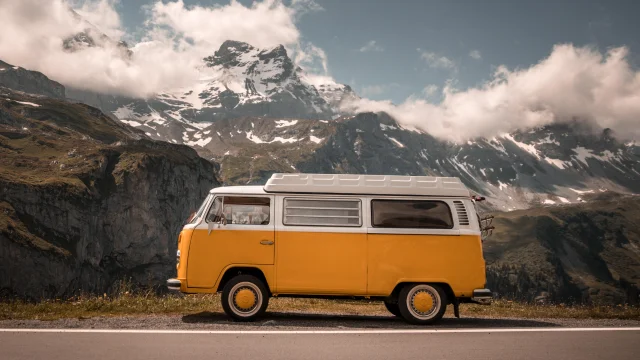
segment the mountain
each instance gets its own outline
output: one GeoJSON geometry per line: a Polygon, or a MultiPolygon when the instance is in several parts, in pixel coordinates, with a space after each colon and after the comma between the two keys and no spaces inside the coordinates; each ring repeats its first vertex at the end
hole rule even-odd
{"type": "Polygon", "coordinates": [[[214,176],[214,164],[199,157],[190,147],[151,140],[142,132],[104,115],[98,109],[82,104],[75,104],[58,98],[65,90],[39,73],[19,69],[9,77],[0,77],[0,296],[16,296],[34,299],[67,296],[81,291],[99,293],[106,291],[119,280],[130,279],[136,284],[161,285],[175,270],[175,251],[178,232],[190,212],[196,209],[209,190],[218,184],[214,176]],[[11,87],[23,90],[36,89],[31,95],[11,87]]]}
{"type": "Polygon", "coordinates": [[[606,189],[626,193],[640,192],[640,152],[635,143],[622,143],[609,129],[597,129],[580,120],[498,135],[491,139],[478,138],[459,144],[438,139],[419,129],[404,126],[385,114],[345,114],[340,112],[340,103],[357,97],[350,87],[307,74],[292,62],[283,46],[260,50],[243,42],[225,41],[214,54],[203,60],[201,82],[185,89],[175,89],[145,100],[103,96],[71,93],[72,98],[101,107],[125,123],[137,128],[151,138],[194,147],[201,156],[221,164],[220,180],[230,184],[263,183],[273,172],[294,171],[458,176],[475,191],[490,198],[487,208],[503,210],[521,209],[540,204],[579,202],[583,200],[582,194],[606,189]]]}
{"type": "Polygon", "coordinates": [[[245,116],[280,118],[331,119],[337,117],[341,101],[358,98],[349,86],[318,78],[308,74],[294,63],[282,45],[267,49],[258,49],[246,43],[228,40],[224,42],[214,54],[204,58],[200,69],[200,79],[192,85],[181,89],[170,89],[149,99],[137,99],[99,94],[73,89],[67,94],[70,99],[95,106],[123,121],[146,126],[151,137],[164,140],[181,139],[186,132],[205,127],[219,120],[232,119],[245,116]]]}
{"type": "Polygon", "coordinates": [[[64,86],[48,78],[43,74],[39,72],[26,70],[18,66],[11,65],[5,62],[0,60],[0,84],[6,87],[16,90],[34,94],[42,95],[58,99],[64,99],[66,95],[64,86]]]}
{"type": "MultiPolygon", "coordinates": [[[[195,148],[203,156],[220,164],[220,180],[230,184],[262,184],[274,172],[354,173],[427,175],[460,177],[472,190],[488,198],[487,208],[497,210],[521,209],[542,204],[560,204],[586,201],[583,195],[606,190],[628,193],[640,193],[640,159],[636,144],[620,142],[607,130],[596,131],[580,123],[552,125],[503,135],[490,139],[479,138],[460,144],[440,140],[414,128],[407,128],[385,114],[365,113],[331,120],[295,119],[278,119],[259,117],[244,117],[231,120],[216,121],[211,125],[186,131],[181,138],[170,138],[170,142],[181,142],[195,148]]],[[[133,124],[144,131],[155,131],[145,125],[133,124]]]]}
{"type": "Polygon", "coordinates": [[[485,240],[483,245],[487,266],[488,287],[503,297],[514,299],[541,302],[571,302],[601,304],[627,304],[636,305],[640,304],[640,225],[637,221],[640,217],[640,197],[605,192],[586,196],[586,203],[542,207],[516,211],[495,213],[493,224],[496,228],[493,234],[485,240]]]}

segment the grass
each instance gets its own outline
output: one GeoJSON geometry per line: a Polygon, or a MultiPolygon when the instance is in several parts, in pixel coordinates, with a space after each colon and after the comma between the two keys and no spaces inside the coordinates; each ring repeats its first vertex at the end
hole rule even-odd
{"type": "MultiPolygon", "coordinates": [[[[128,290],[113,296],[86,296],[76,297],[66,300],[48,300],[32,303],[21,301],[0,302],[0,320],[21,319],[54,320],[64,318],[88,318],[102,316],[140,316],[163,315],[183,315],[204,312],[222,312],[219,295],[202,294],[184,295],[174,294],[159,296],[151,292],[131,294],[128,290]]],[[[583,319],[623,319],[640,320],[640,307],[625,306],[549,305],[535,305],[502,300],[497,300],[491,305],[461,304],[461,317],[510,318],[560,318],[583,319]]],[[[268,312],[300,312],[322,314],[357,315],[389,315],[381,301],[309,299],[289,298],[271,298],[268,312]]],[[[446,316],[453,316],[451,305],[446,316]]]]}

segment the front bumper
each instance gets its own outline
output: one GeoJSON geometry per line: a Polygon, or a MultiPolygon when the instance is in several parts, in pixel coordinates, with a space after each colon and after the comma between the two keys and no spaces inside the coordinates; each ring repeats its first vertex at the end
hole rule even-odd
{"type": "Polygon", "coordinates": [[[473,295],[471,298],[471,302],[478,303],[478,304],[487,305],[491,304],[492,300],[493,300],[493,296],[492,292],[488,289],[476,289],[473,291],[473,295]]]}
{"type": "Polygon", "coordinates": [[[166,281],[167,287],[168,289],[174,291],[180,291],[181,287],[181,281],[178,279],[171,278],[173,279],[169,279],[166,281]]]}

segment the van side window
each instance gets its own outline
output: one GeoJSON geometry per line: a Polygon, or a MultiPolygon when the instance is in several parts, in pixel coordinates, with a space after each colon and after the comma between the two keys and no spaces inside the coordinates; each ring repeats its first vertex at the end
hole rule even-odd
{"type": "Polygon", "coordinates": [[[227,224],[256,225],[268,225],[270,222],[270,199],[265,197],[226,196],[216,198],[208,216],[208,221],[216,222],[220,221],[221,216],[225,216],[227,224]]]}
{"type": "Polygon", "coordinates": [[[440,229],[453,229],[453,224],[452,214],[449,207],[444,201],[414,200],[372,200],[372,223],[373,227],[388,228],[417,228],[440,229]]]}
{"type": "Polygon", "coordinates": [[[362,226],[361,205],[361,200],[329,199],[314,199],[284,198],[284,209],[283,224],[297,226],[358,226],[362,226]]]}

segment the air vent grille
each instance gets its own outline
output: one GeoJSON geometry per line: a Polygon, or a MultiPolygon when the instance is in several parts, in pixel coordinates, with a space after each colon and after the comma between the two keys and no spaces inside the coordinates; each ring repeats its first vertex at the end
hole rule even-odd
{"type": "Polygon", "coordinates": [[[459,221],[459,225],[470,225],[469,219],[464,203],[461,201],[454,201],[454,206],[455,206],[459,221]]]}

